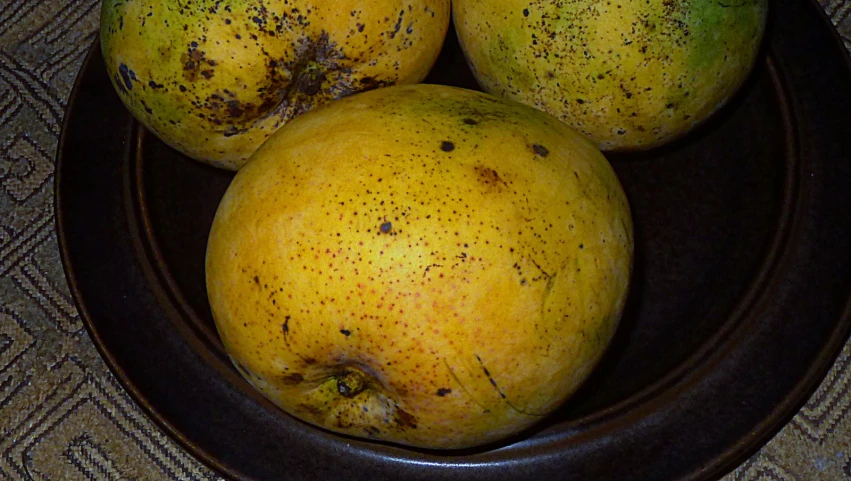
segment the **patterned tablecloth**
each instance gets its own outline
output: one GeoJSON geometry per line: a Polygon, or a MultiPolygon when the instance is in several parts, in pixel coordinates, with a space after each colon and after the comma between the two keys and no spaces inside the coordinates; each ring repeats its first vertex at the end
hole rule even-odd
{"type": "MultiPolygon", "coordinates": [[[[1,0],[0,5],[0,479],[71,480],[209,480],[220,479],[158,429],[129,398],[102,362],[83,326],[64,279],[54,227],[53,198],[54,163],[64,109],[76,75],[88,48],[97,36],[100,3],[95,0],[1,0]]],[[[759,451],[723,480],[851,480],[851,346],[849,342],[816,393],[787,426],[759,451]]],[[[851,50],[851,0],[820,0],[824,8],[851,50]]]]}

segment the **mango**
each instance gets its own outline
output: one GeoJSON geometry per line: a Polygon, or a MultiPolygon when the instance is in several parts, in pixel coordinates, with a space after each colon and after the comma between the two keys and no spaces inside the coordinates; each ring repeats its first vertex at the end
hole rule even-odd
{"type": "Polygon", "coordinates": [[[454,0],[453,17],[460,44],[476,79],[487,92],[539,108],[557,117],[577,129],[604,151],[644,150],[668,144],[696,128],[728,102],[745,81],[757,58],[766,22],[768,0],[575,0],[568,2],[548,0],[454,0]]]}
{"type": "Polygon", "coordinates": [[[449,24],[449,0],[396,0],[312,2],[305,0],[196,0],[187,2],[143,0],[104,0],[101,15],[101,46],[109,75],[122,100],[139,122],[170,146],[193,159],[236,171],[270,134],[296,116],[324,103],[355,93],[389,85],[415,83],[424,79],[438,56],[449,24]]]}
{"type": "Polygon", "coordinates": [[[463,88],[421,84],[390,87],[347,97],[298,116],[273,134],[237,173],[221,201],[210,232],[206,258],[206,282],[212,313],[224,346],[241,375],[283,411],[316,426],[348,435],[424,448],[455,449],[494,443],[544,420],[582,384],[600,360],[619,324],[628,291],[633,255],[633,226],[627,198],[610,164],[595,146],[556,118],[527,106],[463,88]]]}

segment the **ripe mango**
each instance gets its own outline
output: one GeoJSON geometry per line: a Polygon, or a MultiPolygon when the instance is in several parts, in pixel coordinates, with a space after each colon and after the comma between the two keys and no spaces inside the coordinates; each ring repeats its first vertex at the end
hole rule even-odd
{"type": "Polygon", "coordinates": [[[347,97],[297,117],[272,135],[236,175],[220,203],[210,233],[206,261],[206,281],[213,316],[225,348],[244,377],[284,411],[313,424],[340,433],[420,447],[442,449],[470,447],[497,441],[541,421],[564,402],[591,373],[613,336],[623,311],[632,268],[633,230],[628,202],[614,171],[597,148],[558,119],[527,106],[470,90],[424,84],[390,87],[347,97]]]}
{"type": "Polygon", "coordinates": [[[725,104],[743,84],[755,62],[765,28],[768,0],[571,0],[453,0],[453,18],[459,41],[474,75],[485,90],[496,95],[519,101],[550,113],[577,129],[604,151],[644,150],[669,143],[695,128],[725,104]]]}
{"type": "Polygon", "coordinates": [[[187,2],[143,0],[104,0],[101,15],[101,42],[107,70],[122,101],[142,124],[170,146],[192,158],[236,171],[271,133],[297,115],[338,98],[387,85],[416,83],[424,79],[439,54],[449,23],[449,0],[396,0],[312,2],[304,0],[196,0],[187,2]]]}

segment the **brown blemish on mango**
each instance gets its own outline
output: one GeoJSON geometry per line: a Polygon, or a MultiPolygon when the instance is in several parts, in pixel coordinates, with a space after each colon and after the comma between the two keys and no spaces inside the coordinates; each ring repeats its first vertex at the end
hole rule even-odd
{"type": "Polygon", "coordinates": [[[397,408],[395,411],[394,420],[397,425],[401,428],[406,429],[417,429],[417,418],[411,414],[404,410],[397,408]]]}
{"type": "Polygon", "coordinates": [[[297,410],[308,413],[316,418],[320,417],[323,413],[322,409],[316,406],[310,404],[302,403],[297,406],[297,410]]]}
{"type": "MultiPolygon", "coordinates": [[[[212,77],[212,71],[204,68],[205,64],[210,67],[215,67],[217,63],[215,60],[206,59],[205,52],[198,49],[198,43],[193,41],[185,53],[180,57],[183,64],[183,74],[185,79],[189,82],[194,82],[198,80],[198,75],[205,71],[209,71],[208,75],[212,77]]],[[[205,78],[209,79],[206,75],[205,78]]]]}
{"type": "Polygon", "coordinates": [[[502,191],[504,188],[508,188],[508,184],[500,177],[497,171],[489,167],[481,165],[474,166],[474,171],[476,172],[477,178],[481,183],[485,185],[487,190],[494,190],[498,192],[502,191]]]}
{"type": "Polygon", "coordinates": [[[304,376],[300,373],[292,373],[285,375],[280,378],[282,382],[286,385],[296,385],[304,381],[304,376]]]}

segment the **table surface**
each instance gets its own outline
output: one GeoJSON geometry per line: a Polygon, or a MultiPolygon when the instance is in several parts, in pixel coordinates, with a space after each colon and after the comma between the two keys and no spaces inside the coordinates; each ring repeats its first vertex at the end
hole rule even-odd
{"type": "MultiPolygon", "coordinates": [[[[89,46],[97,37],[100,3],[95,0],[1,0],[0,5],[0,479],[99,480],[219,480],[217,476],[170,439],[141,412],[109,372],[85,330],[65,282],[54,227],[53,198],[54,164],[64,109],[75,78],[89,46]]],[[[850,341],[817,391],[791,421],[769,443],[722,480],[851,480],[851,345],[850,341]]],[[[821,0],[821,5],[836,26],[847,48],[851,49],[851,0],[821,0]]]]}

